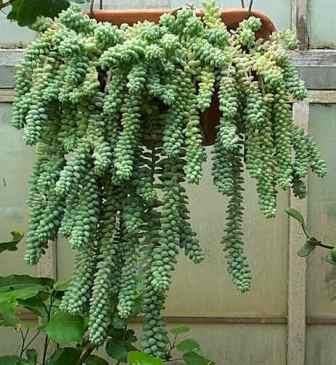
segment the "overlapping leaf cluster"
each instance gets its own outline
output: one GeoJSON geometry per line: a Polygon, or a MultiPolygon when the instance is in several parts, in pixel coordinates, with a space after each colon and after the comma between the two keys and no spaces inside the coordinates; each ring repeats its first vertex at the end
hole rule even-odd
{"type": "Polygon", "coordinates": [[[122,318],[130,316],[139,292],[143,297],[144,326],[143,345],[146,352],[165,358],[168,341],[161,315],[178,255],[181,250],[196,263],[202,260],[203,254],[190,223],[188,200],[183,182],[199,184],[206,155],[202,144],[201,113],[211,106],[214,93],[218,91],[221,115],[213,155],[213,178],[218,190],[228,197],[227,222],[223,239],[229,270],[237,287],[243,292],[250,288],[251,275],[243,249],[242,225],[243,215],[243,172],[245,168],[256,180],[261,209],[268,218],[275,215],[277,190],[291,187],[299,197],[305,194],[304,178],[311,168],[319,177],[325,174],[325,164],[320,158],[316,144],[293,124],[289,103],[291,99],[305,98],[305,89],[287,55],[287,49],[296,47],[296,42],[291,33],[276,33],[268,40],[256,40],[255,34],[261,26],[260,20],[252,17],[243,21],[235,32],[227,30],[214,3],[209,0],[205,5],[205,14],[201,19],[190,6],[162,16],[159,25],[148,22],[118,27],[105,23],[99,23],[80,13],[78,7],[70,7],[55,21],[39,25],[41,37],[29,47],[17,73],[17,93],[13,116],[15,127],[24,129],[24,140],[29,145],[37,145],[37,158],[31,179],[29,202],[31,217],[27,246],[26,262],[36,264],[51,241],[62,231],[77,254],[76,267],[72,283],[63,301],[62,308],[72,313],[90,311],[90,340],[99,345],[105,338],[115,307],[122,318]]]}

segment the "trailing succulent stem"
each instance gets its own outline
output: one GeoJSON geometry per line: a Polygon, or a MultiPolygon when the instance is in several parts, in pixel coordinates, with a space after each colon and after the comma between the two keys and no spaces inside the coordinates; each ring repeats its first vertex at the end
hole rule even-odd
{"type": "Polygon", "coordinates": [[[29,145],[36,145],[37,157],[31,178],[29,195],[30,229],[27,238],[26,262],[36,264],[47,248],[48,242],[62,233],[76,252],[75,273],[60,307],[72,313],[85,312],[89,314],[89,339],[92,346],[98,346],[105,340],[114,317],[126,320],[133,314],[138,298],[142,298],[144,319],[143,346],[147,353],[165,358],[168,350],[168,339],[162,314],[174,270],[181,251],[197,264],[205,257],[192,228],[185,182],[199,184],[202,177],[202,165],[206,158],[201,123],[202,113],[208,110],[218,96],[220,116],[213,153],[213,178],[218,191],[228,198],[226,225],[222,241],[230,273],[236,286],[243,292],[251,288],[251,275],[245,252],[243,239],[244,183],[245,169],[256,182],[260,208],[266,217],[275,216],[278,190],[291,188],[301,198],[306,194],[304,179],[310,169],[322,178],[327,170],[316,143],[293,123],[288,101],[305,97],[304,86],[286,52],[297,45],[291,32],[276,33],[266,40],[257,40],[256,33],[261,27],[261,21],[253,16],[244,20],[234,32],[227,29],[214,2],[206,0],[204,17],[198,17],[194,8],[186,7],[161,17],[159,24],[148,22],[119,27],[106,23],[98,23],[81,12],[79,7],[73,6],[62,12],[58,18],[39,27],[41,35],[26,51],[25,57],[17,72],[17,93],[13,113],[13,126],[24,130],[24,140],[29,145]]]}

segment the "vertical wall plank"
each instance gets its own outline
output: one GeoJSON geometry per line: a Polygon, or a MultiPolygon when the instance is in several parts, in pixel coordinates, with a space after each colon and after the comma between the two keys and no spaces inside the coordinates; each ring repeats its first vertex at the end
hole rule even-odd
{"type": "Polygon", "coordinates": [[[308,49],[309,45],[308,21],[308,0],[292,0],[292,29],[295,30],[299,41],[300,41],[300,49],[308,49]]]}
{"type": "MultiPolygon", "coordinates": [[[[288,337],[287,360],[287,365],[304,365],[305,359],[306,329],[306,261],[297,255],[297,251],[304,243],[304,237],[300,230],[296,221],[290,219],[289,240],[289,279],[288,288],[288,337]]],[[[309,104],[307,101],[293,104],[293,116],[297,125],[303,128],[307,131],[309,119],[309,104]]],[[[298,200],[291,193],[290,198],[290,206],[300,211],[305,217],[307,214],[307,200],[298,200]]]]}
{"type": "Polygon", "coordinates": [[[43,277],[47,277],[55,279],[57,278],[57,241],[49,241],[49,246],[45,254],[40,260],[36,267],[36,275],[39,276],[43,277]]]}

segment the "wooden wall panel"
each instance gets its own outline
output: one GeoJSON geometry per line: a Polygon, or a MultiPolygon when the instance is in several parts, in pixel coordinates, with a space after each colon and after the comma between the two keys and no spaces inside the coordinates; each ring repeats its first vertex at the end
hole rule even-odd
{"type": "MultiPolygon", "coordinates": [[[[33,155],[32,149],[24,146],[22,139],[22,133],[10,126],[9,123],[11,116],[9,104],[0,104],[0,203],[0,240],[5,240],[9,238],[11,230],[17,230],[25,232],[27,228],[27,209],[25,205],[28,189],[28,181],[31,170],[33,155]]],[[[15,273],[26,272],[33,273],[33,268],[24,264],[23,259],[24,244],[21,243],[19,252],[4,253],[0,256],[0,274],[11,273],[15,269],[15,273]]]]}
{"type": "MultiPolygon", "coordinates": [[[[290,218],[289,223],[289,262],[288,269],[289,273],[288,280],[288,336],[287,359],[287,365],[304,365],[305,351],[306,341],[305,343],[306,327],[306,261],[297,256],[297,252],[305,242],[303,235],[298,231],[297,222],[290,218]]],[[[293,117],[296,125],[301,128],[307,133],[309,121],[309,106],[308,102],[305,101],[293,104],[293,117]]],[[[290,207],[299,210],[305,218],[307,214],[307,199],[297,199],[292,192],[290,198],[290,207]]]]}
{"type": "Polygon", "coordinates": [[[192,326],[192,336],[200,342],[205,353],[211,357],[216,363],[216,365],[286,365],[286,327],[279,325],[228,325],[214,325],[210,326],[192,326]]]}
{"type": "Polygon", "coordinates": [[[210,162],[205,165],[205,175],[201,186],[189,188],[193,225],[206,252],[206,261],[196,266],[183,258],[179,261],[178,269],[175,275],[175,281],[169,297],[168,314],[188,315],[233,316],[284,316],[286,312],[287,283],[288,229],[286,217],[283,212],[288,205],[288,197],[285,193],[280,195],[279,204],[279,214],[275,220],[265,220],[259,211],[254,182],[250,180],[246,183],[245,199],[246,205],[244,228],[247,254],[250,259],[253,275],[253,288],[250,293],[242,295],[233,286],[226,270],[226,263],[220,242],[223,232],[225,221],[226,202],[221,195],[217,193],[212,181],[210,162]]]}
{"type": "Polygon", "coordinates": [[[335,348],[336,338],[336,326],[329,326],[314,326],[308,327],[307,334],[306,361],[305,365],[331,365],[335,364],[336,352],[335,348]]]}
{"type": "MultiPolygon", "coordinates": [[[[336,105],[319,105],[315,104],[310,106],[310,130],[316,140],[321,146],[322,155],[326,159],[328,166],[328,176],[322,180],[313,175],[309,180],[309,193],[308,218],[309,227],[310,231],[320,239],[335,244],[336,232],[336,194],[335,183],[336,179],[335,156],[336,132],[336,105]]],[[[313,256],[309,260],[307,278],[308,283],[307,294],[308,316],[332,316],[336,317],[336,303],[330,300],[336,296],[336,273],[334,268],[330,265],[323,261],[326,251],[322,249],[317,249],[313,256]]]]}
{"type": "MultiPolygon", "coordinates": [[[[192,331],[187,335],[201,343],[202,352],[211,360],[215,361],[215,365],[286,365],[286,326],[282,325],[225,325],[221,324],[215,325],[187,325],[192,331]]],[[[134,325],[133,327],[138,335],[141,335],[141,325],[134,325]]],[[[168,365],[180,365],[178,361],[168,365]]],[[[176,325],[168,325],[169,329],[176,325]]]]}
{"type": "MultiPolygon", "coordinates": [[[[11,328],[4,327],[0,327],[0,356],[9,355],[15,355],[19,349],[18,346],[21,343],[19,339],[19,333],[17,333],[11,328]]],[[[32,347],[41,352],[43,348],[43,345],[44,339],[42,335],[41,338],[36,340],[36,341],[32,347]]],[[[32,335],[36,332],[32,331],[32,335]]],[[[53,351],[52,347],[49,351],[53,351]]]]}
{"type": "MultiPolygon", "coordinates": [[[[276,325],[211,325],[195,325],[191,327],[191,337],[197,340],[201,344],[204,354],[216,362],[216,365],[286,365],[285,353],[286,347],[286,326],[276,325]]],[[[0,328],[0,355],[12,354],[16,347],[17,339],[13,330],[6,328],[0,328]]],[[[140,336],[140,325],[135,325],[134,328],[140,336]]],[[[41,342],[37,342],[37,348],[41,348],[41,342]]],[[[100,354],[108,359],[102,350],[100,354]]],[[[326,363],[320,364],[313,365],[326,365],[326,363]]]]}
{"type": "Polygon", "coordinates": [[[310,48],[336,48],[336,40],[335,36],[336,28],[335,16],[336,10],[336,4],[334,0],[309,0],[309,10],[310,22],[309,26],[310,40],[310,48]]]}
{"type": "Polygon", "coordinates": [[[26,45],[34,39],[35,33],[27,28],[18,26],[17,23],[7,20],[5,15],[8,11],[8,9],[3,9],[4,12],[0,12],[0,30],[1,28],[0,37],[0,47],[6,47],[10,48],[21,47],[26,45]]]}

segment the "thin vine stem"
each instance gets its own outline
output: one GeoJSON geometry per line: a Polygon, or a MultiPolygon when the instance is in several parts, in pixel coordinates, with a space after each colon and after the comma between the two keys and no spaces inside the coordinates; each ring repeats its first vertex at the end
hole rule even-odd
{"type": "Polygon", "coordinates": [[[77,365],[82,365],[88,358],[95,349],[96,347],[90,343],[87,343],[87,344],[84,349],[78,361],[77,365]]]}
{"type": "Polygon", "coordinates": [[[245,8],[245,4],[244,0],[241,0],[241,4],[242,8],[245,8]]]}
{"type": "MultiPolygon", "coordinates": [[[[93,14],[94,10],[94,8],[95,0],[91,0],[90,3],[90,14],[93,14]]],[[[100,0],[99,3],[99,9],[102,10],[103,8],[103,0],[100,0]]]]}
{"type": "Polygon", "coordinates": [[[249,8],[248,11],[249,15],[251,15],[254,2],[254,0],[250,0],[249,8]]]}
{"type": "Polygon", "coordinates": [[[93,13],[95,0],[91,0],[90,3],[90,14],[92,14],[93,13]]]}
{"type": "Polygon", "coordinates": [[[29,348],[32,344],[37,338],[40,334],[41,333],[39,329],[34,336],[33,334],[33,336],[30,340],[25,347],[23,351],[24,352],[29,349],[29,348]]]}
{"type": "MultiPolygon", "coordinates": [[[[42,361],[42,365],[44,365],[46,364],[47,350],[48,352],[49,342],[49,338],[47,334],[45,337],[43,353],[42,361]]],[[[47,313],[47,318],[49,323],[51,316],[53,305],[53,294],[52,292],[50,298],[49,307],[47,313]]]]}
{"type": "Polygon", "coordinates": [[[305,224],[301,224],[301,225],[303,232],[307,239],[310,239],[311,237],[306,228],[305,224]]]}
{"type": "Polygon", "coordinates": [[[320,242],[321,243],[316,244],[319,246],[327,249],[333,250],[332,249],[335,247],[330,245],[324,244],[320,242]]]}
{"type": "Polygon", "coordinates": [[[166,361],[167,365],[169,363],[174,363],[178,362],[183,361],[183,358],[175,358],[177,359],[173,359],[166,361]]]}
{"type": "Polygon", "coordinates": [[[27,337],[29,333],[29,329],[26,329],[26,331],[24,334],[23,332],[24,331],[20,328],[19,332],[20,330],[21,342],[21,347],[19,356],[21,360],[25,350],[25,343],[27,339],[27,337]]]}

